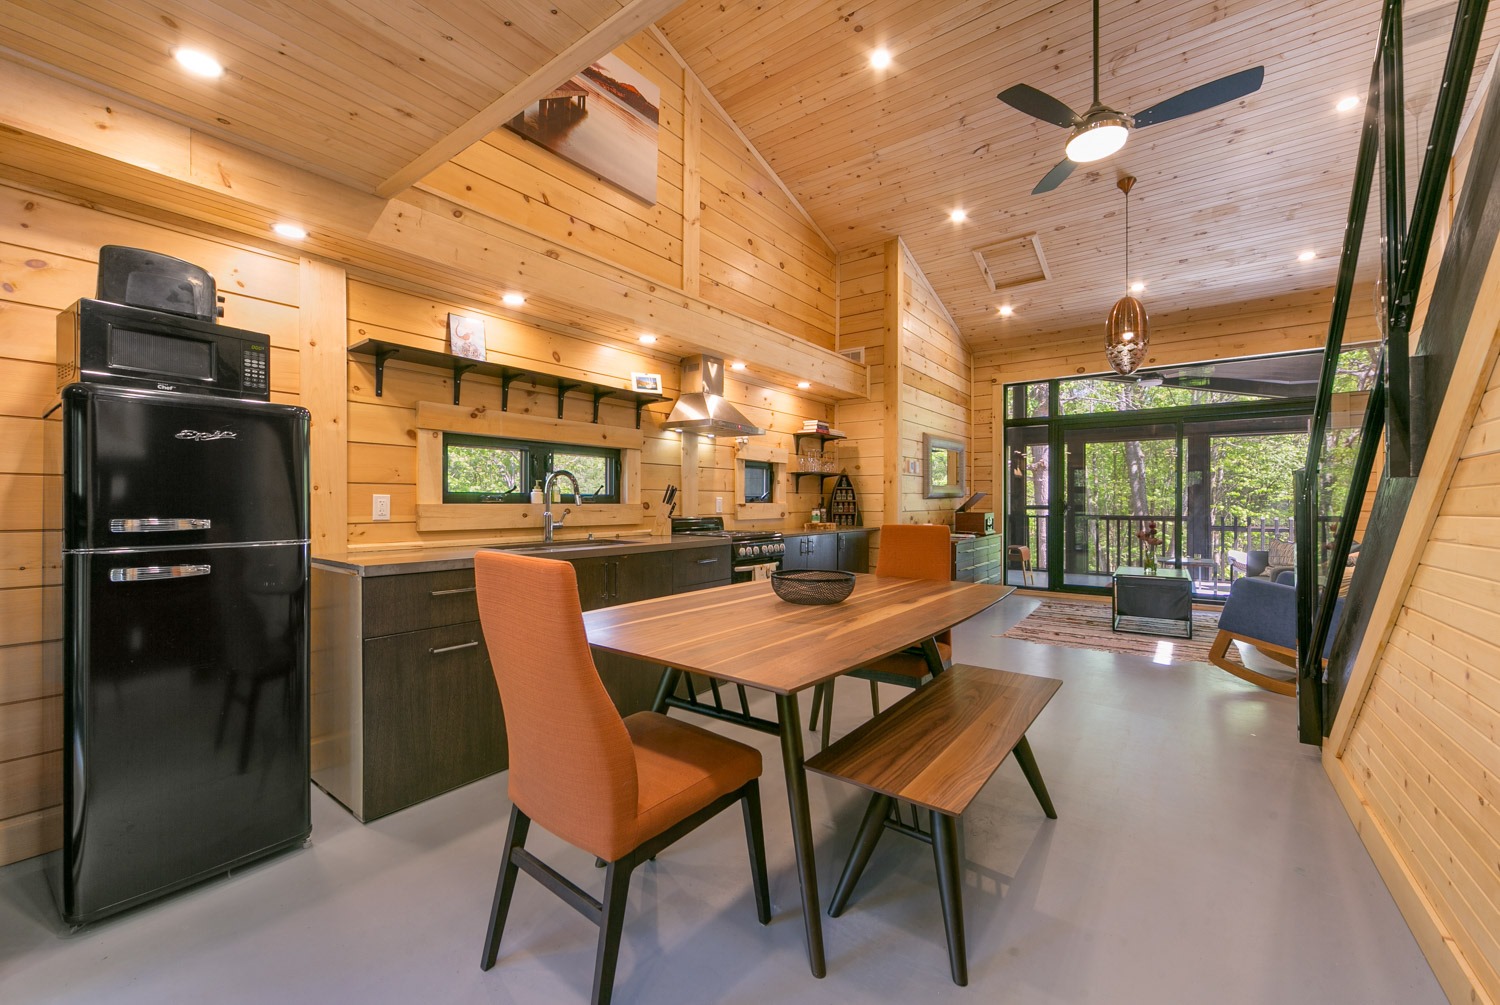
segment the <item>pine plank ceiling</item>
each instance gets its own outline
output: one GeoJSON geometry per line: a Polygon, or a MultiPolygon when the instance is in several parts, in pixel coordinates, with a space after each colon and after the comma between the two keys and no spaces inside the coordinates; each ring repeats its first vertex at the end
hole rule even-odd
{"type": "MultiPolygon", "coordinates": [[[[1116,108],[1137,111],[1195,85],[1264,64],[1265,86],[1241,101],[1135,133],[1120,154],[1081,168],[1054,192],[1032,197],[1030,190],[1061,158],[1067,131],[1037,121],[995,100],[998,90],[1027,82],[1081,111],[1091,100],[1091,25],[1089,0],[876,0],[863,4],[802,0],[757,4],[690,0],[659,23],[662,30],[833,242],[843,250],[900,235],[973,347],[1098,324],[1127,286],[1121,175],[1139,179],[1131,195],[1130,280],[1144,282],[1147,310],[1175,311],[1331,287],[1348,207],[1362,111],[1336,112],[1341,97],[1365,94],[1378,37],[1380,0],[1220,0],[1210,3],[1101,0],[1101,99],[1116,108]],[[1049,278],[1004,289],[1007,280],[1038,274],[1036,256],[1016,255],[1016,238],[1036,234],[1049,278]],[[997,244],[998,291],[991,290],[973,252],[997,244]],[[875,71],[868,56],[880,46],[892,53],[891,68],[875,71]],[[957,207],[969,215],[960,225],[947,217],[957,207]]],[[[1407,4],[1408,109],[1425,130],[1456,5],[1418,0],[1407,4]]],[[[1475,83],[1494,47],[1496,16],[1491,15],[1475,83]]]]}
{"type": "MultiPolygon", "coordinates": [[[[1246,66],[1265,65],[1265,87],[1237,103],[1138,133],[1120,154],[1083,169],[1049,195],[1029,196],[1032,185],[1060,159],[1066,133],[997,102],[997,90],[1028,82],[1079,110],[1089,103],[1089,0],[917,0],[730,2],[715,0],[583,0],[495,4],[458,0],[115,0],[0,0],[0,57],[15,59],[368,192],[392,195],[488,132],[538,95],[654,21],[840,251],[900,235],[975,348],[1098,323],[1126,284],[1119,175],[1133,173],[1130,279],[1143,281],[1148,310],[1163,311],[1258,299],[1331,286],[1348,200],[1360,113],[1337,113],[1335,101],[1364,91],[1378,31],[1380,0],[1219,0],[1209,3],[1102,0],[1101,87],[1105,102],[1131,111],[1246,66]],[[237,86],[223,87],[185,77],[163,57],[184,43],[215,48],[237,86]],[[1048,279],[1007,289],[1003,285],[1023,271],[1032,233],[1046,261],[1048,279]],[[1000,291],[991,291],[973,251],[999,244],[989,261],[1000,291]],[[886,71],[871,70],[867,57],[881,45],[895,57],[886,71]],[[969,213],[960,226],[947,219],[954,207],[969,213]]],[[[1432,80],[1451,24],[1452,0],[1412,0],[1408,5],[1408,106],[1423,129],[1430,119],[1432,80]]],[[[1487,63],[1500,15],[1492,13],[1480,59],[1487,63]]]]}

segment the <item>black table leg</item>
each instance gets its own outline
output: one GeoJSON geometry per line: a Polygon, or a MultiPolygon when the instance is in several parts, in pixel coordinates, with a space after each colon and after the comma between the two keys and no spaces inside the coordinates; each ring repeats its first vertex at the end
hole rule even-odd
{"type": "Polygon", "coordinates": [[[657,692],[651,708],[653,712],[661,713],[665,712],[667,705],[667,700],[674,692],[681,675],[681,671],[671,667],[664,667],[657,692]]]}
{"type": "Polygon", "coordinates": [[[802,896],[807,948],[811,971],[815,977],[823,978],[826,972],[814,851],[798,703],[795,695],[777,694],[776,700],[792,830],[802,896]]]}

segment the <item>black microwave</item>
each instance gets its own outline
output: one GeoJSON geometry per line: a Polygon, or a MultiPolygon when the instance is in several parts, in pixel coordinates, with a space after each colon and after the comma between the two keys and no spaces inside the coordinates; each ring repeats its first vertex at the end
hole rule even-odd
{"type": "Polygon", "coordinates": [[[83,298],[57,315],[57,387],[76,382],[99,383],[269,401],[269,340],[263,335],[166,312],[83,298]]]}

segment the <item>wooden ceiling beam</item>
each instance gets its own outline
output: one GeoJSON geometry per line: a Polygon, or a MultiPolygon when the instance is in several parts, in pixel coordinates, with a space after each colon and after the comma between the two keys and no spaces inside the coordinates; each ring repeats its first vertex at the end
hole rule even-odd
{"type": "Polygon", "coordinates": [[[680,0],[629,0],[614,14],[557,54],[538,70],[487,105],[376,187],[376,195],[389,198],[409,188],[428,173],[450,160],[587,66],[607,54],[679,5],[680,0]]]}

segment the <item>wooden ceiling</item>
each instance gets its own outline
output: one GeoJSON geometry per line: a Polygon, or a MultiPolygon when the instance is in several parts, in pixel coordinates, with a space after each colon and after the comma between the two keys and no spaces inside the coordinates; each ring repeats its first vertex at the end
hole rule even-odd
{"type": "MultiPolygon", "coordinates": [[[[1089,101],[1089,0],[874,0],[859,8],[841,0],[728,3],[716,0],[560,0],[502,5],[456,0],[214,0],[0,0],[0,55],[127,100],[193,128],[382,197],[397,193],[581,67],[654,21],[840,251],[902,236],[974,348],[1100,323],[1126,282],[1119,174],[1133,174],[1130,279],[1144,281],[1147,309],[1166,312],[1330,287],[1346,213],[1360,114],[1334,111],[1338,98],[1364,92],[1378,29],[1380,0],[1220,0],[1204,3],[1102,0],[1101,87],[1105,102],[1131,111],[1228,73],[1264,63],[1265,87],[1245,100],[1136,134],[1124,151],[1072,177],[1053,193],[1034,197],[1028,191],[1060,158],[1066,131],[1029,118],[994,99],[1009,84],[1030,83],[1079,110],[1089,101]],[[230,70],[217,82],[187,78],[163,57],[180,44],[212,49],[230,70]],[[1006,290],[1006,273],[1040,268],[1016,252],[1038,245],[1048,278],[1006,290]],[[1000,291],[992,291],[973,251],[998,246],[988,257],[1000,291]],[[877,45],[891,50],[895,64],[875,72],[867,59],[877,45]],[[970,215],[962,225],[947,220],[958,206],[970,215]]],[[[1408,105],[1424,129],[1430,120],[1432,82],[1451,22],[1452,0],[1408,0],[1408,105]]],[[[1487,63],[1500,13],[1492,13],[1481,56],[1487,63]]]]}
{"type": "Polygon", "coordinates": [[[113,0],[101,4],[68,0],[3,0],[0,4],[0,46],[19,59],[129,99],[185,124],[369,192],[392,195],[491,131],[524,106],[676,5],[677,0],[556,0],[498,5],[461,0],[315,0],[287,3],[252,0],[113,0]],[[227,69],[216,81],[189,77],[164,57],[181,46],[211,52],[227,69]]]}
{"type": "MultiPolygon", "coordinates": [[[[1130,280],[1144,282],[1147,310],[1172,311],[1333,286],[1348,204],[1362,112],[1337,113],[1336,101],[1365,91],[1379,31],[1380,0],[1222,0],[1212,3],[1101,2],[1101,99],[1133,112],[1194,86],[1258,64],[1266,67],[1263,89],[1239,102],[1137,132],[1120,154],[1079,170],[1053,193],[1032,197],[1030,188],[1061,159],[1067,131],[1037,121],[995,100],[998,90],[1025,82],[1082,111],[1090,100],[1090,5],[1087,0],[927,0],[853,5],[817,0],[744,5],[689,0],[659,25],[831,240],[843,250],[900,235],[973,347],[1099,324],[1126,286],[1120,175],[1138,178],[1131,197],[1130,280]],[[972,252],[1006,241],[998,256],[1022,276],[1036,271],[1011,253],[1019,236],[1037,234],[1049,278],[993,292],[972,252]],[[873,70],[868,55],[881,46],[895,59],[887,71],[873,70]],[[962,225],[947,218],[954,207],[968,212],[962,225]],[[1312,262],[1297,261],[1304,249],[1318,253],[1312,262]]],[[[1451,29],[1453,2],[1407,3],[1408,105],[1424,129],[1430,122],[1432,85],[1451,29]]],[[[1496,17],[1492,13],[1481,59],[1493,51],[1496,17]]]]}

